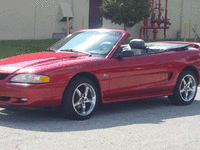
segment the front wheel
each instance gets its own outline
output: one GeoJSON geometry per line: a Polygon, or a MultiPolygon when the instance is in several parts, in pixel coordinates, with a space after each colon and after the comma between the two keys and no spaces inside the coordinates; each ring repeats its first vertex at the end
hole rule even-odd
{"type": "Polygon", "coordinates": [[[94,112],[97,106],[99,99],[99,94],[96,86],[90,79],[83,77],[79,77],[81,78],[77,78],[70,82],[65,91],[63,95],[62,110],[63,114],[70,119],[77,120],[81,120],[88,119],[94,112]]]}
{"type": "Polygon", "coordinates": [[[189,71],[185,71],[181,73],[177,81],[174,91],[173,95],[168,97],[171,102],[176,105],[188,105],[192,103],[193,102],[197,92],[197,79],[193,72],[189,71]]]}

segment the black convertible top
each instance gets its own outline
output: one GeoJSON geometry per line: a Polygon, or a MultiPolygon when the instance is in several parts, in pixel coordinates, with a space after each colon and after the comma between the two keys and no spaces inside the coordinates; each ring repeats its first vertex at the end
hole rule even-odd
{"type": "Polygon", "coordinates": [[[163,43],[159,42],[157,43],[145,43],[146,48],[148,49],[148,53],[157,53],[161,52],[174,51],[183,51],[188,49],[189,44],[181,44],[163,43]]]}
{"type": "MultiPolygon", "coordinates": [[[[185,44],[169,43],[156,42],[152,42],[150,43],[145,43],[145,47],[144,48],[146,52],[141,52],[142,55],[153,54],[165,52],[174,51],[181,51],[188,50],[188,48],[190,44],[185,44]]],[[[132,49],[129,44],[123,44],[125,45],[121,45],[121,47],[123,51],[126,50],[132,50],[132,49]]],[[[140,48],[141,49],[136,48],[135,50],[144,50],[140,48]]],[[[134,51],[134,48],[133,49],[134,51]]]]}

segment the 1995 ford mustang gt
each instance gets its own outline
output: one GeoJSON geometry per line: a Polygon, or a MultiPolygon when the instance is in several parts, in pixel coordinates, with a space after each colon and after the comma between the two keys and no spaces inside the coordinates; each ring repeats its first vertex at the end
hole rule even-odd
{"type": "Polygon", "coordinates": [[[71,119],[87,119],[93,114],[99,103],[106,103],[154,97],[167,96],[172,103],[178,105],[187,105],[193,102],[197,92],[197,87],[199,83],[200,59],[200,43],[184,42],[160,42],[146,43],[142,40],[136,39],[131,40],[129,44],[123,44],[124,40],[129,36],[129,32],[118,30],[92,29],[94,30],[83,30],[77,31],[63,39],[59,41],[44,52],[21,55],[3,59],[0,60],[0,105],[35,106],[61,106],[63,115],[71,119]]]}

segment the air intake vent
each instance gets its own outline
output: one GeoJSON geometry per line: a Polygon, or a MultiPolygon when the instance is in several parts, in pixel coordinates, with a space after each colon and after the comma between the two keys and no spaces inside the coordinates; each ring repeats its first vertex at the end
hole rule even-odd
{"type": "Polygon", "coordinates": [[[10,75],[8,74],[0,73],[0,80],[2,80],[6,78],[6,77],[10,75]]]}

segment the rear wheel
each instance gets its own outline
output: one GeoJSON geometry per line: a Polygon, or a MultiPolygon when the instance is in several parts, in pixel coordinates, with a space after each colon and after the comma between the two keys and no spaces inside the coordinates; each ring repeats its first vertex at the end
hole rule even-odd
{"type": "Polygon", "coordinates": [[[174,91],[173,95],[168,97],[171,102],[176,105],[188,105],[192,103],[193,102],[197,92],[197,79],[193,72],[189,71],[185,71],[181,73],[177,81],[174,91]]]}
{"type": "Polygon", "coordinates": [[[99,99],[99,94],[96,86],[90,79],[83,77],[79,77],[81,78],[77,78],[70,82],[64,93],[63,98],[62,107],[62,111],[64,115],[70,119],[81,120],[87,119],[92,116],[97,106],[99,99]]]}

